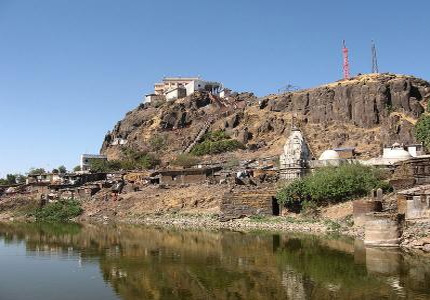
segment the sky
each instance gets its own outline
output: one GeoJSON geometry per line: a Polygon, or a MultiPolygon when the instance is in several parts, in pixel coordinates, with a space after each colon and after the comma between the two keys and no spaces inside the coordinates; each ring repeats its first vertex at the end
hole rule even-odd
{"type": "Polygon", "coordinates": [[[165,76],[200,76],[208,80],[215,80],[236,91],[250,91],[260,96],[276,92],[287,84],[307,88],[342,79],[342,40],[345,39],[350,53],[351,74],[368,73],[371,69],[370,41],[375,39],[380,71],[413,75],[429,80],[429,57],[430,1],[373,1],[367,0],[357,1],[219,0],[215,1],[201,0],[0,0],[0,178],[9,173],[26,172],[33,167],[42,167],[49,170],[63,164],[70,169],[77,165],[81,153],[98,153],[105,135],[124,115],[142,102],[145,93],[151,92],[153,83],[165,76]]]}

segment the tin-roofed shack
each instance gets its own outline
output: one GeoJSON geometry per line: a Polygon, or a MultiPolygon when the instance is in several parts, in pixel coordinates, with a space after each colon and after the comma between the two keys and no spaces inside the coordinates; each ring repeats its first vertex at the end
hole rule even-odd
{"type": "Polygon", "coordinates": [[[160,184],[173,185],[189,184],[198,183],[205,183],[209,178],[213,178],[216,172],[221,170],[221,167],[215,167],[211,168],[193,168],[173,170],[163,170],[159,171],[160,177],[160,184]]]}

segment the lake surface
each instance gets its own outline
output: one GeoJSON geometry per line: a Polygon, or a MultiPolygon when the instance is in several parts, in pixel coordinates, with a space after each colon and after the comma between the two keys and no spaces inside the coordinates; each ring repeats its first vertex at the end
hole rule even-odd
{"type": "Polygon", "coordinates": [[[259,299],[430,299],[430,258],[387,249],[364,248],[362,242],[341,238],[319,238],[312,236],[289,234],[190,231],[133,226],[57,225],[48,224],[0,224],[0,300],[51,299],[259,299]]]}

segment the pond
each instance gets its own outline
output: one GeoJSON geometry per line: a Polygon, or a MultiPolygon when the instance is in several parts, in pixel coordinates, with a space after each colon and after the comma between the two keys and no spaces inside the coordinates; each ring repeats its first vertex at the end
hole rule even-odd
{"type": "Polygon", "coordinates": [[[345,238],[319,237],[286,233],[278,234],[264,232],[246,233],[227,231],[199,231],[123,225],[33,224],[0,224],[0,299],[156,299],[430,299],[430,261],[428,257],[409,254],[392,249],[365,248],[361,242],[345,238]]]}

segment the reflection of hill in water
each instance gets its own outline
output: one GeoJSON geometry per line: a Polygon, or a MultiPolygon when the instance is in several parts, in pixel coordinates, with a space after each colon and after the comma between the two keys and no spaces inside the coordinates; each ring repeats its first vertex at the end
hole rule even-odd
{"type": "Polygon", "coordinates": [[[340,298],[355,299],[366,298],[375,299],[383,297],[396,298],[400,295],[411,297],[417,293],[430,296],[430,264],[428,259],[406,256],[392,250],[366,249],[350,240],[323,240],[308,236],[253,234],[226,232],[183,231],[168,229],[144,228],[136,226],[51,225],[25,224],[0,224],[0,237],[10,243],[25,241],[29,255],[55,252],[59,253],[80,255],[83,261],[97,260],[105,279],[123,299],[308,299],[319,299],[340,298]]]}

